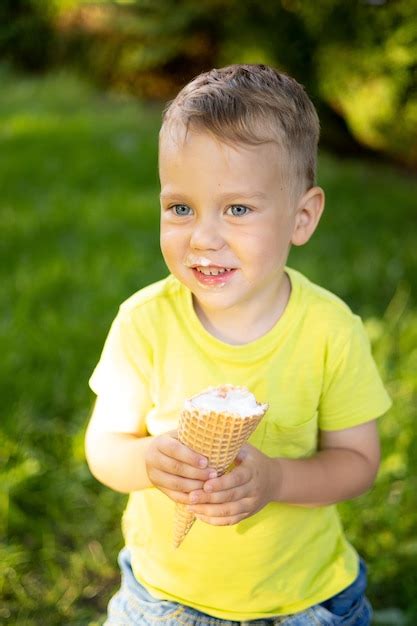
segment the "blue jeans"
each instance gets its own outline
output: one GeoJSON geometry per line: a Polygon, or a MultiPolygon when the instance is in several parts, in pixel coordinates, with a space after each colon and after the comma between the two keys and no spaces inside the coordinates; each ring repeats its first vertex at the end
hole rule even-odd
{"type": "Polygon", "coordinates": [[[298,613],[291,615],[260,619],[244,622],[231,621],[212,617],[187,606],[153,597],[134,577],[131,566],[129,549],[125,548],[120,552],[118,561],[121,569],[122,576],[121,589],[110,599],[107,619],[104,626],[235,626],[239,625],[264,626],[270,625],[301,626],[335,626],[339,625],[350,626],[370,626],[372,611],[371,606],[364,594],[366,586],[366,566],[363,560],[360,561],[360,570],[357,578],[350,586],[332,598],[298,613]]]}

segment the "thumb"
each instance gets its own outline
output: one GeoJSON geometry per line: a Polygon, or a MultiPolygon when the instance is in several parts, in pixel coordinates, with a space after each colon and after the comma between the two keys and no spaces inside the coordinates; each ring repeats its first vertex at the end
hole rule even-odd
{"type": "Polygon", "coordinates": [[[249,452],[249,445],[245,444],[240,450],[237,455],[235,461],[236,464],[240,464],[244,461],[247,456],[249,452]]]}

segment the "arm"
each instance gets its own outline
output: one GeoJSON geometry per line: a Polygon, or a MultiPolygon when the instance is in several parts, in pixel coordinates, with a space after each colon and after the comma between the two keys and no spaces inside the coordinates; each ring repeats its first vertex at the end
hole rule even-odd
{"type": "Polygon", "coordinates": [[[111,409],[98,397],[86,432],[85,443],[86,458],[91,472],[96,479],[114,490],[127,493],[155,486],[176,502],[188,502],[188,493],[193,490],[202,488],[203,482],[208,479],[211,471],[207,466],[207,459],[201,455],[194,452],[179,442],[175,435],[175,431],[158,436],[147,436],[145,430],[138,433],[114,432],[103,429],[103,424],[111,423],[108,413],[111,409]]]}
{"type": "Polygon", "coordinates": [[[233,524],[253,514],[271,502],[280,502],[308,507],[324,506],[359,496],[372,486],[378,470],[380,457],[379,442],[376,420],[355,427],[338,431],[321,431],[319,450],[313,457],[296,459],[280,458],[270,458],[249,444],[243,448],[238,459],[238,466],[231,472],[219,478],[207,481],[202,489],[190,495],[190,502],[197,502],[190,507],[202,520],[214,524],[233,524]]]}
{"type": "Polygon", "coordinates": [[[359,496],[370,489],[374,482],[379,467],[380,457],[379,440],[376,419],[352,428],[337,431],[320,431],[319,452],[309,459],[272,459],[272,473],[280,475],[280,481],[271,480],[272,500],[307,506],[321,506],[339,502],[359,496]]]}

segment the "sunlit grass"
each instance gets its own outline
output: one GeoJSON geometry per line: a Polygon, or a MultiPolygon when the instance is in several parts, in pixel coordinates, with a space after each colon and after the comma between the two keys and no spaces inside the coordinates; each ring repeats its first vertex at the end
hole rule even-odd
{"type": "MultiPolygon", "coordinates": [[[[117,584],[116,553],[121,544],[120,517],[126,499],[93,481],[84,461],[83,434],[93,398],[87,383],[119,303],[134,291],[166,274],[158,243],[157,133],[162,107],[152,107],[110,95],[98,94],[71,76],[59,75],[39,80],[18,79],[1,72],[2,88],[0,98],[0,295],[1,299],[0,338],[3,349],[0,364],[2,419],[0,423],[0,536],[7,535],[0,547],[0,620],[21,625],[99,624],[108,599],[117,584]]],[[[417,498],[415,445],[417,345],[417,320],[414,287],[417,267],[415,220],[416,181],[381,166],[321,156],[320,183],[326,188],[327,206],[321,226],[308,247],[292,250],[290,264],[344,298],[366,321],[378,363],[396,404],[388,416],[381,420],[385,461],[373,492],[341,507],[349,536],[368,561],[371,569],[370,594],[376,607],[401,606],[416,619],[415,580],[417,498]]]]}

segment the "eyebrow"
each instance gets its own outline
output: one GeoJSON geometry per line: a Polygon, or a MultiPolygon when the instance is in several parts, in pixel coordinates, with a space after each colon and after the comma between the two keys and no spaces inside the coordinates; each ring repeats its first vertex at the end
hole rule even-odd
{"type": "MultiPolygon", "coordinates": [[[[266,194],[260,191],[249,193],[242,192],[236,191],[238,192],[229,192],[221,195],[220,198],[224,200],[237,197],[250,199],[251,198],[257,198],[266,199],[266,194]]],[[[160,194],[160,198],[163,199],[175,198],[181,196],[187,198],[186,194],[171,192],[163,192],[160,194]]]]}

